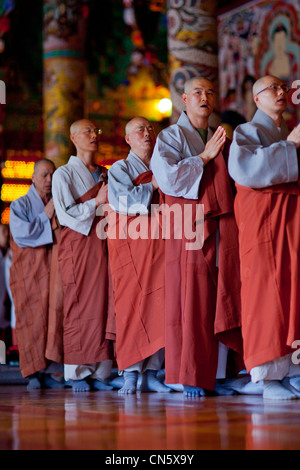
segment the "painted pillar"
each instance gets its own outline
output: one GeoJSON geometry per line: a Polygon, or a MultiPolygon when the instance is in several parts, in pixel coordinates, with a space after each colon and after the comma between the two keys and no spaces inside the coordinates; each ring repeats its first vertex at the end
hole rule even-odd
{"type": "Polygon", "coordinates": [[[43,92],[44,146],[45,157],[51,159],[58,166],[66,163],[72,151],[69,135],[70,124],[76,120],[84,117],[84,87],[86,66],[84,58],[85,36],[85,26],[88,9],[83,0],[44,0],[43,11],[43,63],[44,71],[43,92]]]}
{"type": "MultiPolygon", "coordinates": [[[[173,107],[172,122],[176,121],[183,108],[181,97],[185,81],[194,76],[201,76],[209,79],[215,84],[217,92],[216,111],[218,111],[218,48],[217,25],[217,0],[167,0],[168,37],[169,60],[170,74],[170,90],[173,107]]],[[[218,120],[217,113],[212,119],[212,124],[218,120]]]]}

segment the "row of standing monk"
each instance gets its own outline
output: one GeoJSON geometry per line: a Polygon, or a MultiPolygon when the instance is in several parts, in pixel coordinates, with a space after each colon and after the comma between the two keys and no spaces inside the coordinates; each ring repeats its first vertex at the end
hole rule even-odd
{"type": "Polygon", "coordinates": [[[290,132],[282,116],[287,106],[288,88],[278,77],[266,76],[254,83],[253,97],[258,109],[252,121],[238,126],[230,143],[222,126],[213,131],[209,126],[209,118],[214,108],[215,92],[213,84],[205,78],[196,77],[186,82],[182,98],[185,108],[177,123],[161,131],[157,137],[150,122],[142,117],[134,117],[126,126],[125,139],[131,149],[127,158],[114,163],[108,171],[94,162],[98,147],[98,128],[89,120],[83,119],[72,124],[69,135],[77,151],[66,164],[56,169],[51,161],[43,159],[36,163],[28,194],[11,203],[10,218],[12,261],[10,280],[16,315],[16,329],[22,374],[29,379],[28,388],[69,386],[75,391],[119,389],[119,393],[182,391],[186,396],[246,393],[262,394],[265,399],[290,399],[300,397],[300,375],[295,344],[300,338],[300,278],[298,257],[300,240],[300,201],[298,149],[300,145],[300,125],[290,132]],[[182,223],[179,237],[175,225],[170,224],[168,235],[162,233],[163,214],[152,212],[154,205],[172,210],[176,207],[185,218],[187,206],[192,212],[191,226],[187,227],[187,217],[182,223]],[[187,228],[195,234],[201,231],[201,246],[187,250],[187,228]],[[140,230],[144,224],[144,236],[127,236],[131,229],[140,230]],[[151,226],[155,218],[159,236],[151,236],[151,226]],[[108,223],[105,231],[99,229],[104,219],[108,223]],[[202,217],[198,207],[205,208],[202,217]]]}

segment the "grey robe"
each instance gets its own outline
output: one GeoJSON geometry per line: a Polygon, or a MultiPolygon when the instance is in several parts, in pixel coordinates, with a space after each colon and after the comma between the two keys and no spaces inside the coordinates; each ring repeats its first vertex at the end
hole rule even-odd
{"type": "Polygon", "coordinates": [[[15,243],[20,247],[35,247],[50,244],[53,242],[53,235],[50,221],[44,210],[45,205],[37,192],[34,185],[31,185],[26,195],[19,198],[11,203],[10,208],[10,230],[15,243]]]}
{"type": "Polygon", "coordinates": [[[150,170],[146,165],[134,152],[130,151],[130,152],[126,160],[120,160],[114,163],[110,168],[108,172],[108,199],[109,203],[115,211],[123,214],[138,213],[143,214],[148,213],[153,195],[153,187],[151,182],[134,186],[133,181],[141,174],[150,170]]]}
{"type": "MultiPolygon", "coordinates": [[[[95,181],[91,173],[84,164],[78,157],[71,156],[67,164],[60,167],[53,173],[52,186],[53,197],[56,213],[60,224],[84,235],[88,235],[94,220],[96,213],[95,197],[78,205],[75,201],[88,191],[95,186],[95,181]]],[[[104,181],[101,175],[99,181],[104,181]]]]}
{"type": "Polygon", "coordinates": [[[272,186],[277,184],[286,183],[297,181],[298,177],[298,169],[297,150],[295,145],[291,142],[285,141],[289,133],[286,123],[283,119],[279,130],[272,119],[260,110],[257,110],[251,122],[240,125],[235,129],[232,143],[230,148],[228,168],[231,176],[237,183],[243,186],[254,188],[262,188],[272,186]]]}
{"type": "MultiPolygon", "coordinates": [[[[204,151],[205,145],[200,135],[190,122],[185,112],[182,112],[177,123],[171,126],[165,131],[164,130],[158,135],[150,165],[159,186],[163,193],[171,196],[197,200],[198,198],[200,184],[203,173],[203,163],[201,159],[198,155],[204,151]]],[[[211,139],[213,132],[208,128],[208,133],[207,140],[211,139]]]]}

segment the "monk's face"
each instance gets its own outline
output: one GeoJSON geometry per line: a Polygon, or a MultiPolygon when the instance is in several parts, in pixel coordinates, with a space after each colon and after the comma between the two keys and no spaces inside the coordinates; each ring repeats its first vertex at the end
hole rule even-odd
{"type": "Polygon", "coordinates": [[[215,102],[215,93],[213,85],[209,80],[205,79],[195,79],[192,84],[186,92],[182,94],[182,100],[186,107],[187,114],[195,116],[195,117],[208,118],[213,111],[215,102]]]}
{"type": "Polygon", "coordinates": [[[50,163],[46,162],[40,162],[36,169],[34,171],[32,178],[32,182],[33,182],[38,193],[42,198],[46,196],[50,196],[51,192],[52,176],[55,170],[55,166],[50,163]]]}
{"type": "Polygon", "coordinates": [[[260,84],[259,88],[254,96],[254,100],[258,108],[267,114],[267,115],[280,114],[284,112],[287,106],[288,100],[288,94],[281,86],[285,87],[284,83],[277,77],[267,76],[260,84]]]}
{"type": "Polygon", "coordinates": [[[87,120],[81,120],[78,124],[73,134],[71,134],[71,139],[75,146],[77,151],[86,152],[84,151],[91,152],[95,152],[98,150],[99,136],[99,129],[91,121],[87,120]]]}
{"type": "Polygon", "coordinates": [[[148,153],[152,153],[155,144],[156,138],[155,132],[153,127],[149,121],[143,118],[134,118],[130,124],[129,130],[125,137],[126,142],[130,145],[132,151],[137,155],[148,153]]]}

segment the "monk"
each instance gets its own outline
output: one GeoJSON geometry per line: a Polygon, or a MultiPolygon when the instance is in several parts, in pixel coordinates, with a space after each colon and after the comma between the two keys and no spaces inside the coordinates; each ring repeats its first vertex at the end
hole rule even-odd
{"type": "Polygon", "coordinates": [[[60,228],[55,218],[55,213],[53,201],[51,194],[51,182],[55,167],[54,163],[47,159],[40,159],[35,164],[32,179],[32,183],[26,195],[19,198],[12,202],[10,206],[10,220],[12,263],[10,270],[10,288],[15,310],[16,336],[19,352],[20,369],[23,377],[29,378],[27,388],[31,389],[63,385],[63,380],[59,384],[56,378],[62,377],[50,374],[62,372],[62,365],[61,330],[52,335],[53,324],[60,324],[60,319],[62,312],[62,299],[59,285],[50,278],[59,279],[59,273],[56,269],[52,269],[55,264],[55,254],[56,240],[59,236],[60,228]]]}
{"type": "Polygon", "coordinates": [[[119,369],[124,376],[124,384],[118,393],[136,393],[139,374],[142,374],[140,392],[168,392],[172,390],[160,382],[156,376],[164,362],[164,240],[160,237],[153,239],[151,235],[151,222],[159,222],[151,212],[151,203],[158,203],[158,186],[149,166],[156,137],[153,127],[149,121],[142,117],[135,117],[127,123],[125,130],[125,139],[130,147],[130,152],[126,159],[115,162],[108,171],[108,201],[115,212],[113,216],[114,224],[109,224],[108,237],[108,248],[114,295],[116,318],[116,357],[119,369]],[[145,221],[145,236],[134,237],[130,236],[130,230],[138,219],[143,227],[145,221]],[[119,236],[120,229],[126,231],[127,237],[119,236]]]}
{"type": "Polygon", "coordinates": [[[253,85],[253,98],[258,110],[251,121],[236,128],[230,150],[229,161],[229,172],[236,183],[237,191],[235,210],[239,231],[241,274],[242,327],[244,343],[244,360],[253,382],[263,381],[263,398],[268,399],[295,399],[300,391],[299,366],[292,363],[293,342],[300,339],[300,267],[298,257],[300,250],[300,225],[299,221],[300,205],[299,170],[300,125],[290,132],[283,117],[288,101],[288,88],[279,78],[272,76],[263,76],[253,85]]]}
{"type": "Polygon", "coordinates": [[[89,120],[83,119],[73,123],[70,128],[70,137],[76,149],[76,156],[71,156],[67,163],[56,170],[53,176],[52,193],[57,216],[62,228],[58,257],[64,292],[64,317],[63,326],[64,372],[66,381],[71,381],[73,390],[77,392],[93,390],[112,390],[111,386],[106,383],[111,373],[112,361],[111,341],[106,338],[106,325],[109,307],[107,246],[105,241],[97,238],[96,227],[100,217],[95,213],[99,207],[106,202],[107,192],[107,169],[94,163],[98,145],[98,128],[89,120]]]}
{"type": "Polygon", "coordinates": [[[161,190],[166,206],[172,209],[180,207],[185,219],[185,210],[190,208],[193,214],[188,227],[200,239],[192,245],[187,242],[192,240],[191,236],[183,230],[183,235],[179,238],[177,226],[166,240],[165,268],[166,284],[166,339],[165,354],[166,384],[182,383],[184,395],[200,396],[215,391],[217,379],[225,379],[229,349],[235,351],[240,358],[242,347],[240,327],[240,286],[237,230],[233,210],[233,193],[226,165],[226,131],[220,126],[214,133],[207,123],[214,107],[215,93],[214,86],[209,80],[199,77],[186,81],[182,100],[186,108],[180,116],[177,123],[160,132],[157,138],[150,166],[161,190]],[[204,205],[203,216],[199,210],[200,205],[204,205]]]}

